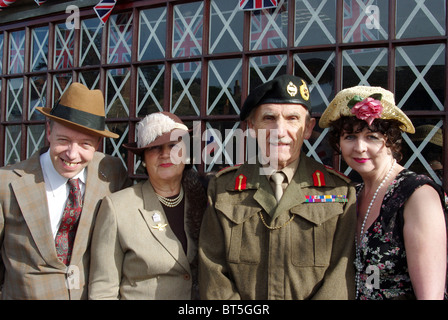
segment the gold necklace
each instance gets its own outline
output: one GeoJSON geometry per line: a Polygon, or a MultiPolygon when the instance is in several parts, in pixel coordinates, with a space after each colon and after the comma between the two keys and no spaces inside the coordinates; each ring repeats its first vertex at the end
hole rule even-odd
{"type": "Polygon", "coordinates": [[[172,199],[165,197],[162,196],[157,193],[156,194],[157,197],[161,203],[168,207],[176,207],[182,201],[184,194],[184,193],[182,186],[179,194],[176,198],[172,199]]]}

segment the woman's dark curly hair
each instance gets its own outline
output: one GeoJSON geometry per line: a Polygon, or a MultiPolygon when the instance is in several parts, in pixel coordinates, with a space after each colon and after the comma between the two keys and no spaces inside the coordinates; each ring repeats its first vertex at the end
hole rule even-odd
{"type": "Polygon", "coordinates": [[[403,157],[401,152],[402,134],[401,136],[402,131],[400,128],[401,122],[395,120],[375,119],[370,127],[365,121],[352,116],[344,116],[330,123],[331,129],[329,133],[329,142],[333,149],[340,154],[340,137],[343,132],[350,133],[358,133],[364,130],[364,128],[368,128],[372,132],[378,132],[386,136],[386,147],[390,148],[395,159],[399,162],[403,157]]]}

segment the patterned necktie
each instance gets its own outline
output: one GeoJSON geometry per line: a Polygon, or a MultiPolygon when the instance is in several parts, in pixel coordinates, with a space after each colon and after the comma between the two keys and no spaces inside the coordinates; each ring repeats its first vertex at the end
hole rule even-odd
{"type": "Polygon", "coordinates": [[[67,183],[70,187],[69,194],[62,218],[55,240],[57,254],[60,261],[67,265],[70,263],[70,260],[79,219],[82,209],[82,197],[78,179],[69,179],[67,183]]]}
{"type": "Polygon", "coordinates": [[[277,202],[279,202],[283,194],[283,191],[282,184],[284,180],[284,174],[281,172],[275,172],[271,177],[271,178],[275,184],[274,192],[277,202]]]}

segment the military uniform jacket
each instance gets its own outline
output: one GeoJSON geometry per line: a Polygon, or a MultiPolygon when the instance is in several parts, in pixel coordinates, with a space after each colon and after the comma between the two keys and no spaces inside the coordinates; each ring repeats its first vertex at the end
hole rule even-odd
{"type": "Polygon", "coordinates": [[[210,182],[208,190],[208,206],[201,229],[199,253],[199,280],[201,299],[354,299],[354,240],[356,224],[355,190],[347,178],[302,155],[295,175],[277,205],[272,188],[265,175],[259,175],[259,164],[246,164],[221,171],[210,182]],[[335,201],[340,201],[346,195],[347,202],[306,202],[308,197],[321,195],[338,196],[335,201]]]}
{"type": "Polygon", "coordinates": [[[39,156],[48,149],[44,148],[28,159],[17,164],[1,168],[0,173],[0,295],[1,299],[87,299],[87,285],[90,257],[90,242],[97,211],[101,201],[106,196],[131,184],[126,171],[119,159],[102,153],[96,152],[88,166],[83,208],[79,222],[70,264],[68,267],[58,260],[53,236],[50,225],[44,178],[40,164],[39,156]]]}

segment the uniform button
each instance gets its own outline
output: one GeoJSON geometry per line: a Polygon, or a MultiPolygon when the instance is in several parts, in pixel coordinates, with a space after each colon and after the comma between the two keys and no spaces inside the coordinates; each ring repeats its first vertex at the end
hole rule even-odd
{"type": "Polygon", "coordinates": [[[184,274],[184,280],[188,280],[186,281],[190,280],[190,276],[187,272],[187,274],[184,274]]]}

